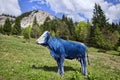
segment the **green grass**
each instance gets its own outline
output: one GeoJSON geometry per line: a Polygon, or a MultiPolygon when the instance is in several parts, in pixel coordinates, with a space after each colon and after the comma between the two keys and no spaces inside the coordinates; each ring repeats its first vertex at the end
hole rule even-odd
{"type": "Polygon", "coordinates": [[[120,56],[115,55],[113,55],[118,53],[115,51],[107,51],[106,54],[102,53],[97,53],[98,49],[92,48],[90,46],[89,50],[89,54],[91,65],[88,65],[88,72],[91,74],[87,77],[84,77],[81,73],[80,69],[81,67],[78,61],[74,60],[65,60],[65,64],[64,62],[65,68],[65,75],[63,76],[61,76],[56,73],[57,71],[57,65],[54,59],[50,56],[49,51],[47,48],[40,46],[35,43],[35,39],[31,39],[31,42],[28,42],[24,43],[24,39],[11,36],[0,36],[0,80],[76,80],[74,79],[79,80],[120,80],[120,56]]]}

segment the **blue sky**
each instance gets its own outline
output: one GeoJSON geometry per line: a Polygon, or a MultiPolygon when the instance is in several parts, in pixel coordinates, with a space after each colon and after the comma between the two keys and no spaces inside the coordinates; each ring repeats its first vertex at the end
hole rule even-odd
{"type": "Polygon", "coordinates": [[[29,0],[19,0],[19,3],[22,13],[27,12],[33,10],[42,10],[51,14],[52,15],[59,17],[57,18],[62,18],[60,17],[64,14],[61,13],[57,13],[57,15],[53,10],[52,11],[48,5],[41,3],[40,4],[40,0],[35,1],[29,0]]]}
{"type": "Polygon", "coordinates": [[[112,22],[116,22],[120,21],[120,0],[0,0],[0,14],[2,14],[3,13],[17,16],[25,12],[27,12],[33,10],[42,10],[47,12],[54,16],[61,18],[61,17],[64,13],[67,17],[71,17],[74,21],[80,22],[78,21],[84,21],[91,20],[93,14],[93,10],[94,6],[95,3],[100,4],[100,5],[105,13],[106,17],[108,18],[110,23],[112,22]]]}

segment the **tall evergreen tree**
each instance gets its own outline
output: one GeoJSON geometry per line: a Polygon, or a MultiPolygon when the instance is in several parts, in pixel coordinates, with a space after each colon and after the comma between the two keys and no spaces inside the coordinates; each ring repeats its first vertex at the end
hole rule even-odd
{"type": "Polygon", "coordinates": [[[3,29],[4,33],[5,34],[10,35],[11,31],[11,23],[8,17],[5,21],[3,29]]]}
{"type": "Polygon", "coordinates": [[[115,24],[112,24],[112,25],[108,23],[105,15],[103,11],[100,6],[101,5],[95,4],[94,10],[93,13],[92,24],[93,24],[91,28],[90,39],[90,41],[92,44],[93,45],[100,48],[107,49],[115,49],[118,42],[119,36],[117,35],[119,35],[118,31],[115,30],[117,29],[115,24]]]}
{"type": "Polygon", "coordinates": [[[95,26],[94,35],[95,35],[93,40],[94,44],[97,44],[94,46],[101,48],[103,48],[104,44],[104,38],[102,32],[101,32],[99,27],[98,26],[98,25],[95,26]]]}
{"type": "Polygon", "coordinates": [[[4,26],[0,25],[0,33],[4,34],[3,27],[4,26]]]}
{"type": "Polygon", "coordinates": [[[104,38],[103,36],[105,35],[103,33],[102,31],[104,30],[107,29],[107,20],[103,10],[101,9],[101,6],[99,4],[95,4],[94,9],[93,9],[93,18],[92,18],[92,25],[90,31],[89,41],[91,45],[98,46],[100,47],[100,43],[102,47],[102,43],[105,43],[103,42],[104,39],[98,39],[99,38],[101,37],[101,38],[104,38]],[[96,36],[97,35],[97,36],[96,36]],[[96,39],[96,40],[95,39],[96,39]],[[98,40],[97,39],[98,39],[98,40]],[[102,43],[101,42],[102,42],[102,43]]]}
{"type": "Polygon", "coordinates": [[[15,35],[20,35],[22,30],[21,27],[20,23],[20,19],[18,18],[16,18],[15,23],[12,30],[12,34],[15,35]]]}
{"type": "Polygon", "coordinates": [[[62,17],[62,21],[63,21],[67,22],[67,18],[63,13],[62,17]]]}
{"type": "Polygon", "coordinates": [[[37,21],[36,17],[35,16],[33,23],[31,31],[31,37],[34,38],[38,38],[40,34],[40,29],[38,24],[37,21]]]}
{"type": "Polygon", "coordinates": [[[68,29],[70,33],[70,37],[68,38],[73,39],[74,39],[75,35],[75,28],[72,18],[68,18],[67,21],[68,29]]]}
{"type": "Polygon", "coordinates": [[[106,17],[103,10],[102,10],[100,5],[99,4],[95,4],[94,8],[93,13],[92,23],[95,28],[96,24],[100,29],[101,30],[106,27],[107,21],[106,17]]]}
{"type": "Polygon", "coordinates": [[[75,28],[72,18],[67,18],[64,14],[62,17],[62,21],[67,24],[68,29],[70,34],[69,35],[69,39],[74,39],[75,35],[75,31],[74,33],[75,29],[75,28]]]}

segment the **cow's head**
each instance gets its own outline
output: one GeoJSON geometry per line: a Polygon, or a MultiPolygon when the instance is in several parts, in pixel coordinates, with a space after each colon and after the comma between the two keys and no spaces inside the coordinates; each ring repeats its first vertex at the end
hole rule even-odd
{"type": "Polygon", "coordinates": [[[46,31],[37,39],[36,43],[37,41],[37,45],[38,44],[45,46],[47,45],[47,41],[49,40],[50,36],[50,32],[46,31]]]}

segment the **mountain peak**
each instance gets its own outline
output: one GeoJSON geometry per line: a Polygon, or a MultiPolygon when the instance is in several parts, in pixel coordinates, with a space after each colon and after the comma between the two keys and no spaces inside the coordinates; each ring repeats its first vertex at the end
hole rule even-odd
{"type": "Polygon", "coordinates": [[[34,10],[32,11],[26,12],[17,17],[11,16],[6,14],[0,15],[0,25],[4,25],[6,19],[8,18],[13,21],[17,18],[21,19],[20,20],[21,27],[25,28],[26,27],[30,25],[31,26],[32,26],[35,16],[37,21],[37,22],[39,25],[43,24],[47,17],[48,17],[52,20],[53,19],[55,19],[55,17],[48,13],[42,10],[34,10]]]}
{"type": "MultiPolygon", "coordinates": [[[[21,19],[21,27],[25,28],[26,27],[33,24],[33,21],[36,16],[36,19],[39,25],[43,24],[47,17],[49,17],[51,20],[55,18],[55,17],[46,12],[45,12],[41,10],[34,10],[30,12],[29,15],[26,16],[21,19]]],[[[22,15],[21,14],[21,16],[22,16],[22,15]]]]}

